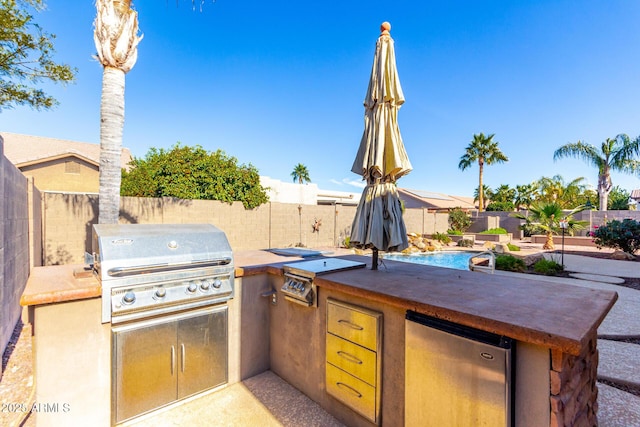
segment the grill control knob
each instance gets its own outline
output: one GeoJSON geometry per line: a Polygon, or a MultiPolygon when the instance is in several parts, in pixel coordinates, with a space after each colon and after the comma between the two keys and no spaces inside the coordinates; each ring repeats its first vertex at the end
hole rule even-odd
{"type": "Polygon", "coordinates": [[[127,291],[123,297],[122,300],[124,304],[128,305],[132,304],[135,300],[136,299],[135,294],[133,291],[127,291]]]}
{"type": "Polygon", "coordinates": [[[213,287],[217,289],[221,287],[222,283],[223,282],[219,279],[215,279],[213,282],[213,287]]]}
{"type": "Polygon", "coordinates": [[[195,293],[198,287],[196,282],[194,281],[190,281],[188,285],[187,290],[188,293],[195,293]]]}
{"type": "Polygon", "coordinates": [[[204,291],[205,291],[209,290],[210,286],[210,285],[209,281],[205,280],[203,280],[200,285],[200,288],[204,291]]]}
{"type": "Polygon", "coordinates": [[[165,288],[161,287],[157,288],[155,295],[157,298],[163,298],[166,296],[166,292],[165,288]]]}

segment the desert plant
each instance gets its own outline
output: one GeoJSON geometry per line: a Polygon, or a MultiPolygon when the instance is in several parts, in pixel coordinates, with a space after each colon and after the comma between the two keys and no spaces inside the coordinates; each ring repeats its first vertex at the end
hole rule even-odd
{"type": "Polygon", "coordinates": [[[507,243],[507,245],[510,251],[520,251],[520,247],[511,243],[507,243]]]}
{"type": "Polygon", "coordinates": [[[524,272],[526,268],[524,261],[511,255],[506,255],[497,255],[495,259],[495,268],[499,270],[517,272],[524,272]]]}
{"type": "Polygon", "coordinates": [[[440,242],[443,244],[447,244],[451,242],[453,240],[445,233],[441,233],[437,232],[431,235],[432,240],[435,240],[440,242]]]}
{"type": "Polygon", "coordinates": [[[622,221],[616,220],[611,220],[606,224],[598,228],[590,234],[594,237],[595,244],[599,247],[609,247],[621,250],[629,254],[633,254],[640,249],[640,222],[632,219],[623,219],[622,221]]]}
{"type": "Polygon", "coordinates": [[[495,235],[499,234],[500,235],[507,234],[507,230],[503,228],[497,227],[499,228],[494,228],[483,231],[478,234],[488,234],[495,235]]]}
{"type": "Polygon", "coordinates": [[[457,246],[462,247],[473,247],[474,243],[473,240],[469,239],[462,239],[457,242],[457,246]]]}
{"type": "Polygon", "coordinates": [[[448,220],[451,230],[457,231],[461,234],[465,232],[469,228],[471,224],[471,216],[467,212],[462,210],[461,208],[457,207],[449,211],[449,218],[448,220]]]}
{"type": "Polygon", "coordinates": [[[563,265],[551,259],[543,259],[545,258],[539,260],[534,264],[533,268],[536,273],[547,275],[555,275],[563,271],[564,269],[563,265]]]}
{"type": "Polygon", "coordinates": [[[554,249],[553,235],[560,234],[561,228],[561,221],[566,221],[568,234],[573,236],[573,232],[584,228],[587,222],[572,219],[574,214],[585,209],[583,205],[572,210],[565,215],[560,205],[556,203],[549,203],[547,204],[537,204],[530,207],[528,216],[518,213],[511,214],[510,216],[528,221],[527,223],[536,225],[539,229],[543,230],[546,236],[546,240],[542,249],[554,249]]]}

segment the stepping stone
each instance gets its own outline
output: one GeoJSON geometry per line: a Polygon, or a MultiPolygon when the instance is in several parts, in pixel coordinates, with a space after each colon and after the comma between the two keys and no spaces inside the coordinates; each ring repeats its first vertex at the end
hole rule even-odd
{"type": "Polygon", "coordinates": [[[592,274],[588,273],[570,273],[569,276],[579,279],[599,282],[613,284],[620,284],[624,283],[624,279],[617,277],[601,275],[592,274]]]}
{"type": "Polygon", "coordinates": [[[598,423],[599,427],[612,427],[635,426],[640,426],[640,398],[632,394],[598,382],[597,386],[599,391],[598,396],[598,423]]]}
{"type": "Polygon", "coordinates": [[[640,386],[640,345],[636,344],[608,340],[598,339],[599,362],[598,369],[598,377],[625,384],[632,384],[640,386]]]}

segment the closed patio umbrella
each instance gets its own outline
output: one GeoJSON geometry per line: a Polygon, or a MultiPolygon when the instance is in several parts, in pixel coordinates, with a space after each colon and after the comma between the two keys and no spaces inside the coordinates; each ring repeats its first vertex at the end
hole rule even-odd
{"type": "Polygon", "coordinates": [[[378,251],[399,251],[408,247],[408,240],[396,184],[396,180],[410,172],[412,168],[404,147],[397,121],[397,113],[404,100],[395,62],[394,42],[389,34],[390,24],[386,22],[381,25],[381,34],[377,41],[370,81],[364,102],[365,110],[365,127],[356,158],[352,167],[352,171],[362,176],[367,183],[356,212],[352,226],[350,240],[352,245],[359,248],[373,248],[372,269],[377,269],[378,251]]]}

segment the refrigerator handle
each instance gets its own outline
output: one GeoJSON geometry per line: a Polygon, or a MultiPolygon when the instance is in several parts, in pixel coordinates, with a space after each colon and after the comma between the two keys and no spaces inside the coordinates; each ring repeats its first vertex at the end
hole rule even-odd
{"type": "Polygon", "coordinates": [[[181,372],[184,373],[185,369],[185,361],[186,353],[185,344],[183,343],[181,343],[181,372]]]}
{"type": "Polygon", "coordinates": [[[171,373],[172,377],[174,375],[175,357],[175,346],[172,345],[171,348],[171,373]]]}

